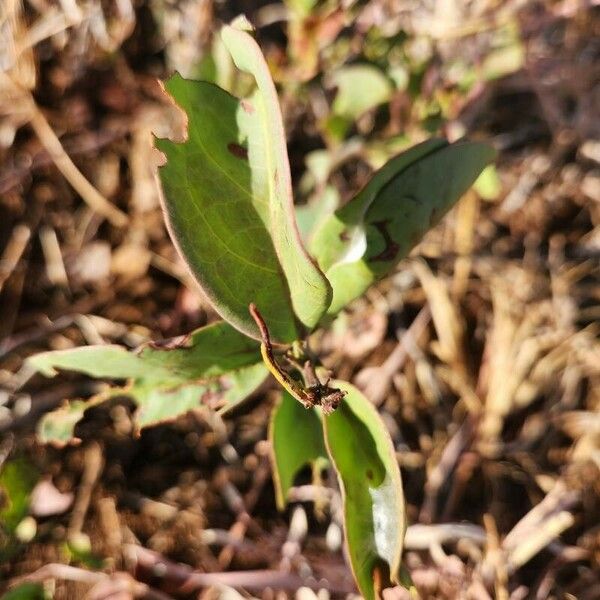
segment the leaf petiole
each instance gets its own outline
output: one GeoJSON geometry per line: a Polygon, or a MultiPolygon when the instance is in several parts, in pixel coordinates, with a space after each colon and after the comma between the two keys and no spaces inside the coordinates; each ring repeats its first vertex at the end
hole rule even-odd
{"type": "MultiPolygon", "coordinates": [[[[274,357],[273,348],[268,328],[262,316],[253,302],[249,306],[249,311],[258,326],[261,336],[261,355],[266,366],[275,378],[289,394],[297,400],[307,409],[320,405],[324,413],[329,414],[335,410],[345,395],[344,391],[321,384],[316,375],[314,367],[310,361],[305,364],[304,371],[311,375],[308,387],[303,387],[286,372],[282,368],[274,357]]],[[[295,347],[296,353],[299,348],[295,347]]]]}

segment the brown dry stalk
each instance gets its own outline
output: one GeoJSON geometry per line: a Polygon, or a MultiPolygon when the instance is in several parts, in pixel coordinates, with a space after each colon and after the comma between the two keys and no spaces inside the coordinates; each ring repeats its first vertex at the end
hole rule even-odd
{"type": "Polygon", "coordinates": [[[35,101],[30,91],[24,87],[10,75],[0,72],[0,90],[10,98],[16,109],[30,125],[54,163],[65,178],[83,199],[94,211],[108,219],[114,226],[123,227],[129,222],[126,214],[114,206],[90,183],[76,166],[64,149],[59,139],[35,101]]]}
{"type": "Polygon", "coordinates": [[[385,398],[394,377],[402,368],[407,357],[409,357],[411,348],[415,347],[421,335],[427,327],[431,319],[431,314],[428,306],[424,306],[406,331],[402,334],[396,347],[381,366],[373,368],[366,368],[357,375],[357,384],[375,406],[381,405],[385,398]]]}
{"type": "Polygon", "coordinates": [[[432,319],[438,338],[437,342],[431,346],[440,359],[459,373],[463,378],[467,379],[465,350],[463,345],[464,331],[464,324],[461,319],[455,303],[451,298],[448,287],[442,278],[435,276],[424,260],[418,259],[413,262],[413,270],[420,282],[429,304],[432,319]]]}
{"type": "Polygon", "coordinates": [[[431,523],[435,518],[437,506],[438,495],[440,490],[456,466],[461,456],[473,441],[473,419],[467,418],[448,441],[445,446],[438,463],[429,471],[425,487],[425,497],[420,511],[419,521],[423,523],[431,523]]]}
{"type": "Polygon", "coordinates": [[[32,128],[51,157],[56,166],[67,180],[89,206],[96,212],[104,216],[115,226],[122,227],[129,222],[126,214],[114,206],[98,192],[79,170],[65,151],[59,139],[43,114],[30,96],[31,104],[31,117],[29,122],[32,128]]]}
{"type": "Polygon", "coordinates": [[[533,556],[559,536],[562,532],[574,524],[575,518],[570,510],[580,501],[580,492],[569,488],[563,480],[559,479],[541,502],[535,505],[513,528],[503,540],[502,547],[507,556],[508,571],[512,572],[524,564],[533,556]]]}
{"type": "Polygon", "coordinates": [[[264,485],[267,481],[270,474],[270,466],[264,456],[254,475],[252,488],[249,491],[244,499],[240,499],[241,503],[236,522],[231,526],[229,533],[234,541],[226,545],[221,551],[218,558],[219,563],[222,568],[226,568],[231,562],[235,553],[236,541],[238,545],[243,540],[249,525],[253,522],[249,512],[254,509],[264,485]]]}
{"type": "Polygon", "coordinates": [[[84,457],[85,464],[82,479],[80,484],[76,501],[72,513],[68,531],[68,537],[75,536],[81,532],[89,505],[93,489],[99,477],[103,467],[103,461],[102,450],[99,444],[95,442],[87,446],[84,457]]]}
{"type": "Polygon", "coordinates": [[[480,203],[479,198],[473,190],[469,190],[457,205],[456,214],[456,222],[454,234],[454,248],[457,256],[454,265],[454,271],[452,285],[452,291],[454,299],[458,302],[465,294],[468,288],[473,259],[471,255],[473,250],[475,235],[475,230],[480,208],[480,203]]]}
{"type": "Polygon", "coordinates": [[[27,246],[31,235],[31,231],[29,227],[23,224],[19,224],[13,228],[10,238],[0,259],[0,291],[2,291],[3,286],[17,266],[27,246]]]}
{"type": "Polygon", "coordinates": [[[493,570],[494,574],[494,587],[497,600],[508,600],[509,597],[507,588],[508,576],[505,559],[500,546],[500,541],[496,523],[492,516],[488,513],[483,515],[483,520],[487,535],[487,548],[486,561],[493,570]]]}
{"type": "Polygon", "coordinates": [[[90,598],[121,597],[118,593],[124,593],[127,597],[142,598],[146,600],[172,600],[170,596],[151,588],[145,584],[135,580],[127,573],[119,572],[112,574],[96,571],[90,571],[74,566],[56,563],[50,563],[31,573],[11,581],[11,587],[27,582],[46,582],[52,579],[56,579],[86,584],[94,586],[86,597],[90,598]],[[93,593],[97,590],[97,595],[93,593]]]}
{"type": "Polygon", "coordinates": [[[313,590],[326,589],[333,593],[350,593],[355,591],[353,587],[343,583],[336,584],[330,581],[318,581],[313,578],[305,579],[296,574],[275,570],[261,570],[233,571],[217,573],[203,573],[196,571],[185,565],[174,563],[154,552],[136,545],[128,544],[123,548],[137,566],[155,575],[159,573],[163,580],[173,585],[178,585],[180,591],[184,589],[186,593],[206,587],[218,585],[262,591],[268,588],[291,590],[296,590],[301,587],[307,587],[313,590]]]}

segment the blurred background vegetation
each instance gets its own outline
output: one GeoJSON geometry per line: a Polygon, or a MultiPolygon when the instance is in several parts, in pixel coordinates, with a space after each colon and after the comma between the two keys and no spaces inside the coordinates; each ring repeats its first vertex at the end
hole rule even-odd
{"type": "MultiPolygon", "coordinates": [[[[173,72],[213,81],[237,94],[245,90],[216,35],[221,24],[244,12],[251,21],[280,92],[300,223],[307,236],[313,223],[353,195],[390,156],[434,134],[488,140],[500,152],[498,161],[392,276],[346,310],[315,342],[328,368],[362,388],[386,418],[402,469],[410,522],[404,562],[423,598],[600,598],[600,84],[600,9],[594,0],[447,0],[431,1],[369,0],[264,2],[200,0],[2,0],[0,22],[0,592],[27,576],[44,584],[19,587],[20,598],[129,598],[346,597],[354,588],[341,550],[340,497],[333,477],[316,486],[307,471],[293,491],[294,502],[284,515],[276,512],[265,438],[268,414],[277,394],[268,386],[224,421],[202,409],[135,435],[131,400],[124,396],[89,409],[77,429],[80,445],[44,446],[35,438],[38,419],[70,398],[89,398],[105,385],[79,376],[31,377],[22,362],[36,351],[115,342],[129,347],[182,334],[217,318],[207,302],[196,293],[165,232],[151,160],[152,130],[170,121],[155,81],[173,72]]],[[[386,598],[403,598],[401,590],[388,590],[386,598]]]]}

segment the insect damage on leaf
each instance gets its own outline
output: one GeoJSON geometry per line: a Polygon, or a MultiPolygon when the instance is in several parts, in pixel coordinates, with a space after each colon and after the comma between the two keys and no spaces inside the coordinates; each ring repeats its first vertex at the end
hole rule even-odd
{"type": "Polygon", "coordinates": [[[147,342],[147,346],[153,350],[162,350],[166,351],[190,347],[190,343],[193,335],[189,332],[188,334],[162,340],[152,340],[147,342]]]}
{"type": "Polygon", "coordinates": [[[304,364],[303,371],[307,385],[304,386],[292,378],[279,364],[275,358],[268,328],[263,318],[255,304],[251,303],[248,308],[260,331],[262,340],[261,347],[261,353],[264,362],[277,381],[297,400],[307,409],[319,406],[325,414],[332,414],[339,405],[346,393],[338,388],[329,387],[328,382],[322,384],[316,375],[314,367],[308,359],[304,364]]]}
{"type": "Polygon", "coordinates": [[[253,105],[250,101],[246,100],[242,100],[241,99],[240,104],[243,110],[248,114],[252,114],[256,111],[253,105]]]}
{"type": "Polygon", "coordinates": [[[385,243],[385,249],[377,255],[370,258],[369,262],[382,261],[387,262],[396,258],[400,250],[400,245],[393,240],[390,235],[387,228],[387,221],[380,221],[372,223],[381,233],[385,243]]]}
{"type": "Polygon", "coordinates": [[[227,145],[227,149],[228,149],[230,153],[239,158],[247,160],[248,158],[248,149],[243,146],[236,143],[232,142],[227,145]]]}

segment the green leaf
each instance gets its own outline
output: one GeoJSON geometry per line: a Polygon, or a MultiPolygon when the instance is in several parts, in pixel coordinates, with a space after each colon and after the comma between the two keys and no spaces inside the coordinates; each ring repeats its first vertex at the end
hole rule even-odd
{"type": "Polygon", "coordinates": [[[187,141],[183,145],[156,139],[156,146],[166,155],[167,163],[159,170],[164,192],[165,215],[171,237],[196,280],[221,316],[246,335],[258,337],[256,325],[248,313],[248,306],[252,301],[260,308],[276,341],[291,341],[298,336],[288,288],[269,230],[268,211],[268,197],[255,195],[253,180],[257,178],[249,162],[249,152],[254,142],[239,125],[244,109],[237,99],[218,87],[208,83],[185,80],[176,74],[166,84],[166,89],[188,115],[187,141]]]}
{"type": "MultiPolygon", "coordinates": [[[[295,221],[290,170],[289,166],[284,128],[276,90],[267,65],[258,45],[250,34],[234,27],[224,26],[222,33],[222,38],[236,65],[240,70],[253,76],[256,82],[256,90],[250,98],[242,102],[239,125],[248,136],[248,157],[252,172],[252,190],[257,202],[262,206],[261,216],[268,225],[282,268],[287,280],[294,312],[302,324],[309,328],[314,327],[327,309],[331,300],[331,288],[325,276],[314,263],[302,244],[295,221]]],[[[259,303],[255,302],[259,309],[263,310],[259,303]]]]}
{"type": "Polygon", "coordinates": [[[307,204],[296,207],[296,218],[302,237],[305,242],[309,243],[312,236],[318,228],[335,210],[339,204],[339,195],[336,189],[332,186],[326,186],[319,195],[309,200],[307,204]]]}
{"type": "Polygon", "coordinates": [[[307,173],[313,177],[314,181],[314,185],[319,186],[325,185],[330,173],[333,162],[333,157],[331,151],[324,149],[318,149],[307,154],[305,160],[307,173]]]}
{"type": "Polygon", "coordinates": [[[440,139],[430,139],[389,160],[356,196],[327,220],[314,235],[311,246],[321,268],[326,274],[334,290],[333,297],[328,313],[335,314],[351,301],[361,295],[371,284],[391,271],[469,188],[486,165],[494,159],[495,151],[486,144],[463,141],[450,144],[440,139]]]}
{"type": "Polygon", "coordinates": [[[63,444],[73,440],[75,426],[89,407],[114,396],[123,395],[131,397],[138,406],[135,416],[138,426],[143,427],[174,418],[192,409],[207,406],[222,413],[228,412],[247,397],[264,381],[268,372],[261,359],[258,344],[224,322],[218,322],[195,331],[181,340],[159,346],[148,344],[137,352],[128,351],[119,346],[92,346],[38,354],[28,359],[28,364],[48,376],[56,375],[56,369],[74,370],[97,378],[128,379],[126,387],[116,387],[87,401],[75,401],[45,415],[38,426],[38,435],[42,441],[63,444]]]}
{"type": "Polygon", "coordinates": [[[145,364],[138,355],[121,346],[115,345],[94,345],[64,350],[52,351],[40,353],[28,358],[25,364],[48,377],[56,376],[58,369],[77,371],[96,378],[106,378],[121,379],[158,375],[145,364]]]}
{"type": "Polygon", "coordinates": [[[0,524],[5,531],[13,533],[18,525],[28,514],[30,497],[32,491],[39,478],[39,473],[29,461],[21,458],[6,461],[0,473],[0,524]]]}
{"type": "Polygon", "coordinates": [[[248,311],[248,305],[253,302],[260,308],[275,342],[291,342],[300,336],[296,321],[309,328],[314,327],[329,306],[332,292],[327,279],[313,262],[302,245],[295,221],[290,174],[284,130],[276,92],[268,68],[257,44],[248,32],[227,25],[222,32],[223,41],[237,67],[255,80],[256,88],[249,98],[241,101],[215,86],[202,82],[186,81],[177,74],[166,83],[166,88],[188,116],[187,140],[183,145],[157,139],[156,146],[166,154],[167,162],[160,170],[165,196],[166,217],[171,236],[191,271],[219,313],[236,328],[248,335],[259,338],[259,331],[248,311]]]}
{"type": "Polygon", "coordinates": [[[337,263],[350,262],[347,257],[353,258],[366,250],[366,240],[364,234],[364,229],[369,210],[378,200],[386,186],[393,185],[400,188],[400,182],[396,181],[410,165],[444,146],[444,140],[433,139],[413,147],[388,161],[382,168],[375,172],[372,178],[360,192],[345,205],[336,212],[319,230],[311,247],[321,266],[326,271],[337,263]]]}
{"type": "Polygon", "coordinates": [[[86,401],[80,400],[71,401],[56,409],[45,414],[40,420],[37,425],[37,436],[41,443],[49,443],[61,446],[68,444],[74,441],[80,441],[75,437],[74,430],[76,425],[83,417],[85,410],[106,399],[106,395],[98,395],[86,401]]]}
{"type": "Polygon", "coordinates": [[[493,164],[486,167],[479,176],[473,185],[475,190],[481,198],[487,201],[494,201],[499,197],[502,191],[502,184],[496,169],[493,164]]]}
{"type": "Polygon", "coordinates": [[[268,371],[262,362],[257,364],[246,367],[221,375],[202,384],[190,384],[171,389],[161,389],[136,386],[129,391],[139,407],[136,418],[139,427],[143,427],[170,420],[181,414],[200,406],[207,406],[223,414],[230,412],[260,386],[267,376],[268,371]]]}
{"type": "Polygon", "coordinates": [[[142,428],[173,420],[191,410],[202,408],[214,410],[223,415],[231,411],[241,403],[261,385],[268,375],[268,371],[263,362],[215,376],[198,383],[190,382],[167,386],[135,380],[126,387],[115,387],[86,401],[72,401],[54,411],[47,413],[40,421],[37,429],[38,437],[42,443],[65,444],[75,440],[74,429],[87,409],[111,397],[126,396],[132,399],[138,407],[134,415],[134,420],[138,428],[142,428]]]}
{"type": "Polygon", "coordinates": [[[129,351],[119,345],[97,345],[40,353],[27,359],[27,364],[47,376],[54,376],[57,369],[77,371],[96,378],[135,379],[145,383],[179,384],[223,374],[235,369],[261,362],[259,345],[222,321],[195,330],[185,337],[160,343],[144,344],[139,351],[129,351]]]}
{"type": "Polygon", "coordinates": [[[375,571],[379,572],[380,585],[385,584],[388,571],[390,581],[399,585],[401,557],[406,526],[404,500],[400,472],[391,438],[375,407],[353,386],[345,382],[337,381],[332,384],[348,392],[336,412],[323,417],[326,446],[338,475],[343,496],[346,543],[352,569],[361,594],[368,600],[378,597],[379,591],[374,583],[375,571]]]}
{"type": "Polygon", "coordinates": [[[5,593],[0,600],[46,600],[50,597],[45,592],[44,588],[41,584],[33,583],[23,583],[5,593]]]}
{"type": "Polygon", "coordinates": [[[315,409],[306,409],[295,399],[284,390],[280,403],[272,412],[269,430],[269,439],[271,443],[272,453],[273,475],[277,506],[279,510],[284,510],[287,502],[287,495],[294,482],[295,477],[303,467],[321,460],[327,460],[327,452],[324,445],[322,427],[320,418],[315,409]]]}
{"type": "Polygon", "coordinates": [[[351,120],[355,120],[368,110],[389,101],[392,93],[393,87],[389,79],[378,68],[368,64],[355,64],[340,68],[332,74],[331,81],[332,85],[338,88],[332,108],[334,114],[351,120]]]}

